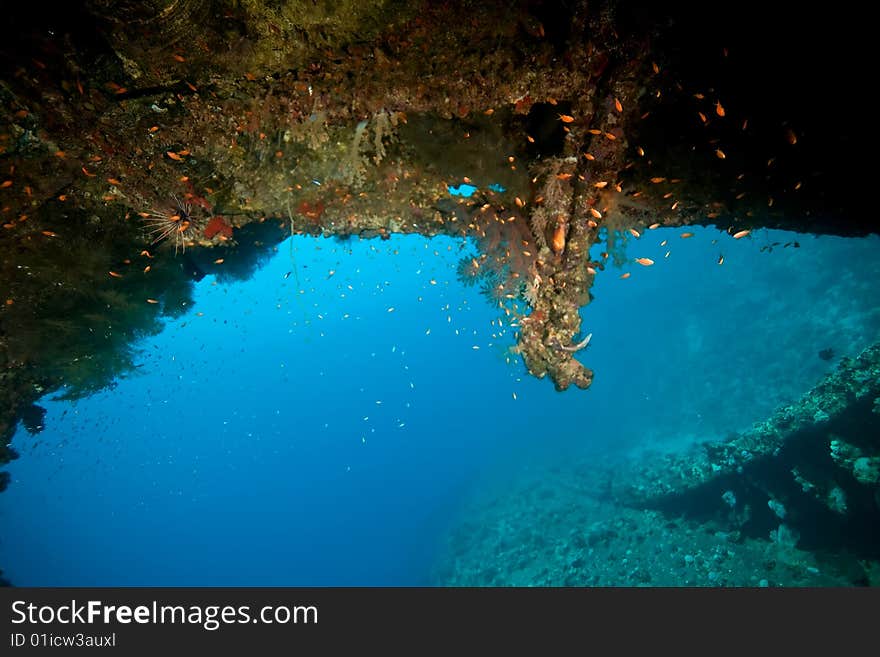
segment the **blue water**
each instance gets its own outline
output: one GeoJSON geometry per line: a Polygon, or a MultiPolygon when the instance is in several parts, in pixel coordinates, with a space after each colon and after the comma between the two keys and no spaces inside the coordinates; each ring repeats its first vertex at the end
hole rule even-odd
{"type": "Polygon", "coordinates": [[[197,284],[194,307],[161,334],[142,343],[138,374],[119,381],[115,388],[76,402],[44,400],[46,429],[36,437],[19,430],[12,442],[22,457],[8,466],[13,481],[0,498],[0,566],[14,584],[31,585],[413,585],[429,583],[443,543],[473,491],[521,466],[587,454],[608,455],[674,447],[741,429],[808,389],[837,362],[818,359],[817,351],[832,346],[837,355],[851,354],[880,337],[880,239],[810,238],[762,230],[738,241],[710,227],[683,241],[678,230],[653,230],[628,246],[627,257],[651,257],[656,265],[600,271],[593,292],[596,300],[582,311],[585,332],[593,332],[592,345],[578,357],[597,373],[591,390],[556,393],[551,382],[529,378],[519,358],[506,352],[514,343],[512,329],[501,327],[502,312],[455,279],[455,264],[470,247],[458,239],[411,237],[346,242],[298,237],[286,243],[248,283],[220,284],[208,277],[197,284]],[[762,246],[794,239],[801,247],[760,252],[762,246]]]}

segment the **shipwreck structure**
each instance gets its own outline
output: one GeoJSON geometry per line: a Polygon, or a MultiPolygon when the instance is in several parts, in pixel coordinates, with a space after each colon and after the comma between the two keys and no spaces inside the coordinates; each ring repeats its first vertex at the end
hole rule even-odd
{"type": "Polygon", "coordinates": [[[589,387],[594,374],[578,357],[590,328],[581,326],[580,308],[589,302],[591,283],[613,252],[593,262],[589,250],[599,239],[635,240],[649,227],[712,224],[732,234],[764,226],[849,235],[877,232],[877,224],[854,208],[854,171],[837,165],[859,147],[847,127],[828,124],[829,108],[849,101],[816,99],[808,87],[815,78],[831,74],[846,90],[859,41],[833,37],[833,18],[802,13],[795,43],[784,18],[754,22],[747,7],[700,9],[684,6],[580,1],[460,2],[342,1],[85,0],[45,11],[28,5],[9,9],[13,28],[0,50],[0,434],[8,439],[20,419],[39,427],[38,396],[64,387],[71,396],[101,388],[131,365],[130,342],[161,327],[161,318],[185,312],[192,278],[212,273],[246,275],[260,251],[291,235],[385,237],[395,233],[472,237],[481,255],[461,265],[460,275],[482,277],[485,289],[519,326],[517,348],[530,374],[551,379],[558,390],[589,387]],[[449,188],[465,183],[476,188],[468,197],[452,196],[449,188]],[[812,46],[820,35],[825,46],[819,54],[812,46]]]}

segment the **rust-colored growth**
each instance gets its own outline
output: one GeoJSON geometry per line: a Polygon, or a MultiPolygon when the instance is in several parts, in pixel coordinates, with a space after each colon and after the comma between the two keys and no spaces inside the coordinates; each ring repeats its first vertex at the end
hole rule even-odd
{"type": "Polygon", "coordinates": [[[297,207],[297,212],[313,222],[318,222],[322,216],[325,210],[325,204],[321,201],[317,201],[313,203],[306,201],[302,201],[297,207]]]}
{"type": "Polygon", "coordinates": [[[528,114],[533,104],[533,101],[530,95],[526,94],[526,95],[522,97],[515,101],[514,113],[519,114],[528,114]]]}
{"type": "Polygon", "coordinates": [[[564,251],[566,243],[566,230],[565,221],[561,218],[557,220],[557,224],[552,237],[551,245],[554,252],[558,255],[564,251]]]}
{"type": "Polygon", "coordinates": [[[233,231],[232,227],[221,216],[214,216],[209,222],[204,230],[204,234],[207,239],[211,239],[219,234],[222,238],[229,239],[232,237],[233,231]]]}

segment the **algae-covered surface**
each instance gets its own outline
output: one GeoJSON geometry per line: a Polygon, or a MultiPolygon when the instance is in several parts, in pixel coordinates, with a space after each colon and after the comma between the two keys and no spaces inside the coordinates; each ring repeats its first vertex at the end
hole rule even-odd
{"type": "Polygon", "coordinates": [[[0,256],[0,489],[0,564],[13,582],[27,584],[560,584],[858,585],[877,582],[880,449],[877,440],[880,297],[876,218],[862,209],[865,168],[853,165],[864,152],[857,125],[834,119],[854,101],[815,96],[814,81],[833,78],[840,89],[860,88],[864,41],[841,29],[841,18],[810,10],[755,22],[748,6],[714,8],[615,2],[247,2],[87,0],[47,9],[35,3],[10,8],[0,51],[0,256]],[[118,547],[116,561],[93,558],[100,539],[118,547]]]}

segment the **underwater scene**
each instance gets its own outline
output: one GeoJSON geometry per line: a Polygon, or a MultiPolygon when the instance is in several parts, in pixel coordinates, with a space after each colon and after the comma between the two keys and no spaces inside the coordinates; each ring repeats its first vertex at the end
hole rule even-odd
{"type": "MultiPolygon", "coordinates": [[[[877,468],[865,467],[866,482],[845,479],[849,463],[805,493],[783,478],[789,465],[808,473],[813,455],[794,455],[739,477],[724,470],[706,477],[665,470],[672,464],[692,468],[689,449],[709,442],[719,446],[790,405],[809,422],[838,400],[800,399],[816,383],[850,365],[841,354],[860,354],[880,333],[880,255],[878,239],[805,238],[770,230],[740,241],[711,229],[699,229],[690,241],[667,228],[640,239],[637,252],[658,259],[650,269],[634,263],[598,279],[585,321],[593,335],[586,352],[599,375],[588,393],[573,400],[527,374],[512,351],[514,327],[473,287],[449,274],[473,246],[446,238],[401,237],[377,243],[288,238],[248,281],[228,283],[209,275],[196,285],[189,311],[137,345],[136,372],[106,390],[75,401],[42,399],[44,430],[33,436],[22,426],[11,443],[21,457],[10,464],[11,486],[4,493],[2,563],[15,580],[28,585],[325,584],[581,585],[844,584],[858,577],[859,552],[822,559],[822,549],[840,548],[847,504],[861,505],[877,468]],[[654,478],[677,493],[669,518],[643,486],[654,478]],[[830,288],[815,261],[834,267],[838,279],[830,288]],[[801,248],[764,250],[766,245],[795,239],[801,248]],[[645,507],[625,503],[635,486],[645,507]]],[[[777,445],[749,445],[755,459],[768,459],[777,445]]],[[[876,526],[866,526],[865,548],[874,545],[876,526]]],[[[876,382],[880,356],[874,353],[869,372],[876,382]]]]}
{"type": "Polygon", "coordinates": [[[622,3],[216,2],[91,0],[49,13],[22,7],[11,17],[19,29],[0,50],[0,574],[12,586],[758,586],[880,586],[880,225],[851,192],[860,173],[839,163],[856,145],[847,130],[827,130],[825,108],[807,103],[810,77],[835,64],[804,46],[826,18],[807,15],[798,39],[758,53],[742,30],[744,18],[622,3]],[[719,20],[713,38],[696,28],[719,20]]]}

